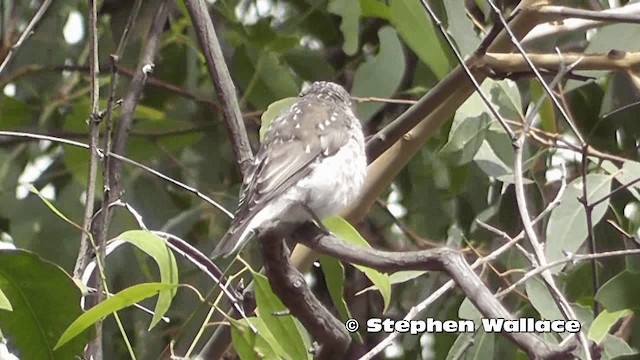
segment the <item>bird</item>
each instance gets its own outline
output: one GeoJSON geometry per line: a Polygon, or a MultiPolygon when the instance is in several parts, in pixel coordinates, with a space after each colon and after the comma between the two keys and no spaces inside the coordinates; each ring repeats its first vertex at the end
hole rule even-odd
{"type": "Polygon", "coordinates": [[[354,104],[349,93],[341,86],[333,82],[316,81],[302,90],[293,104],[273,119],[243,181],[238,207],[229,229],[216,246],[211,257],[226,257],[239,251],[252,235],[277,227],[281,223],[303,223],[309,221],[315,222],[338,212],[358,196],[365,180],[367,163],[362,126],[355,114],[354,104]]]}

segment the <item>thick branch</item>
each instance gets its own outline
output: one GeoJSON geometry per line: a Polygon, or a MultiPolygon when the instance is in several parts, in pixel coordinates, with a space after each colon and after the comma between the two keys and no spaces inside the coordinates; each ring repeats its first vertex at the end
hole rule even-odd
{"type": "MultiPolygon", "coordinates": [[[[494,318],[515,319],[488,289],[467,263],[461,252],[445,248],[407,252],[390,252],[355,246],[329,235],[325,234],[311,223],[306,223],[295,231],[295,239],[302,244],[320,253],[333,256],[345,261],[370,267],[380,271],[391,272],[406,270],[425,270],[446,271],[480,312],[484,316],[488,318],[494,318]]],[[[527,333],[503,333],[507,337],[531,357],[536,359],[567,358],[572,358],[571,352],[574,348],[566,348],[559,350],[553,350],[538,336],[527,333]]]]}
{"type": "Polygon", "coordinates": [[[537,11],[542,15],[550,22],[554,20],[562,20],[561,23],[547,23],[536,26],[529,34],[522,39],[523,44],[531,43],[545,38],[551,36],[561,36],[573,32],[582,31],[606,25],[622,22],[636,22],[633,18],[637,19],[640,14],[640,3],[633,3],[618,8],[605,10],[597,12],[579,9],[572,9],[555,6],[544,6],[537,11]],[[583,15],[582,11],[587,11],[586,16],[572,16],[575,15],[583,15]],[[586,20],[588,18],[595,20],[586,20]],[[578,13],[573,11],[578,10],[578,13]]]}
{"type": "Polygon", "coordinates": [[[216,33],[204,1],[200,0],[185,0],[200,46],[205,57],[208,70],[221,103],[223,116],[231,139],[239,168],[244,176],[251,162],[253,156],[238,102],[234,85],[229,74],[216,33]]]}
{"type": "MultiPolygon", "coordinates": [[[[579,61],[572,70],[634,70],[640,67],[640,52],[632,52],[612,51],[606,54],[591,54],[563,53],[561,57],[557,54],[527,54],[532,63],[538,68],[560,71],[567,64],[579,61]]],[[[472,66],[486,68],[498,73],[529,72],[530,68],[521,54],[510,53],[488,53],[483,56],[476,58],[472,66]]]]}
{"type": "Polygon", "coordinates": [[[273,290],[296,318],[298,318],[320,346],[316,350],[315,359],[336,359],[343,358],[347,351],[351,340],[343,324],[339,321],[321,304],[308,287],[301,273],[293,267],[289,260],[289,252],[280,236],[273,233],[263,235],[260,239],[264,256],[266,273],[273,290]]]}

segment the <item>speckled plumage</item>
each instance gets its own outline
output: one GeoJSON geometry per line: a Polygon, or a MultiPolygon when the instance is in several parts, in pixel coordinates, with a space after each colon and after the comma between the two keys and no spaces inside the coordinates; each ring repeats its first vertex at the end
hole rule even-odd
{"type": "Polygon", "coordinates": [[[230,228],[215,249],[212,257],[227,256],[237,251],[249,238],[252,232],[264,231],[282,222],[303,222],[311,219],[304,206],[312,210],[319,219],[337,213],[356,197],[364,181],[366,170],[366,159],[362,129],[359,121],[353,113],[353,105],[349,94],[339,85],[329,82],[315,82],[301,92],[296,102],[271,123],[244,183],[238,209],[230,228]]]}

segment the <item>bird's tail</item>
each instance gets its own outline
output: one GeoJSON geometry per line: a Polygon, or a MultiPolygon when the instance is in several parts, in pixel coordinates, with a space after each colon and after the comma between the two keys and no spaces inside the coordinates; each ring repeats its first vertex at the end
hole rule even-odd
{"type": "Polygon", "coordinates": [[[250,219],[247,219],[238,224],[233,223],[230,228],[220,241],[211,254],[211,258],[216,258],[222,256],[225,258],[234,253],[242,247],[251,236],[251,232],[248,227],[250,223],[250,219]]]}

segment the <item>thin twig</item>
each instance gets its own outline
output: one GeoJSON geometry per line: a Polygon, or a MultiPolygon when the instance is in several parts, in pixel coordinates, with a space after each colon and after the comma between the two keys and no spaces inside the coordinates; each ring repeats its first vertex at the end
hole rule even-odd
{"type": "Polygon", "coordinates": [[[600,204],[609,199],[614,195],[620,191],[623,190],[627,189],[627,188],[640,182],[640,178],[637,178],[629,182],[618,187],[602,197],[597,200],[594,201],[589,204],[590,206],[595,207],[600,204]]]}
{"type": "MultiPolygon", "coordinates": [[[[86,195],[83,225],[84,230],[81,234],[80,245],[78,255],[74,269],[74,277],[79,278],[90,259],[90,251],[91,245],[87,236],[90,232],[92,218],[94,213],[98,160],[96,149],[98,148],[100,115],[99,114],[99,81],[98,77],[99,71],[97,55],[98,54],[97,31],[96,16],[97,18],[97,6],[95,0],[89,0],[88,27],[89,31],[89,68],[91,89],[90,94],[91,111],[88,117],[89,133],[89,156],[88,173],[86,195]]],[[[98,301],[102,301],[101,297],[104,292],[99,283],[97,286],[98,301]]]]}
{"type": "MultiPolygon", "coordinates": [[[[585,144],[582,155],[580,171],[582,180],[582,196],[579,200],[583,206],[585,211],[587,231],[587,241],[589,245],[589,250],[591,254],[597,254],[597,249],[593,229],[593,222],[592,215],[594,207],[593,205],[589,204],[588,197],[587,174],[588,176],[588,146],[585,144]]],[[[595,319],[600,312],[600,304],[594,300],[600,285],[596,259],[591,259],[592,287],[592,291],[594,299],[593,304],[593,314],[595,319]]]]}
{"type": "Polygon", "coordinates": [[[53,0],[44,0],[23,32],[17,41],[10,49],[2,63],[0,65],[0,75],[1,75],[20,48],[24,43],[33,33],[34,29],[45,13],[51,4],[53,0]]]}
{"type": "MultiPolygon", "coordinates": [[[[459,64],[464,70],[468,78],[473,84],[477,93],[485,104],[494,117],[500,124],[503,128],[511,141],[515,140],[515,135],[511,129],[496,109],[491,103],[482,90],[480,85],[460,54],[450,36],[439,19],[426,0],[421,0],[422,5],[429,15],[431,19],[439,30],[457,59],[459,64]]],[[[506,26],[506,22],[502,25],[506,26]]]]}
{"type": "MultiPolygon", "coordinates": [[[[195,195],[199,198],[215,207],[231,219],[233,219],[233,213],[232,213],[221,205],[196,189],[147,166],[121,155],[112,152],[111,156],[115,159],[139,168],[160,178],[195,195]]],[[[0,131],[0,136],[25,137],[40,140],[45,140],[81,148],[88,149],[89,145],[75,141],[52,136],[10,131],[0,131]]],[[[104,153],[102,149],[97,149],[99,156],[102,157],[104,153]]]]}
{"type": "MultiPolygon", "coordinates": [[[[563,19],[561,23],[547,23],[539,25],[536,27],[522,39],[522,44],[528,44],[552,36],[559,36],[570,33],[596,28],[608,24],[603,21],[586,20],[575,18],[570,18],[568,19],[563,19]]],[[[609,17],[635,15],[640,14],[640,3],[631,3],[621,7],[604,10],[600,12],[600,16],[609,17]]],[[[544,14],[544,7],[539,9],[542,14],[544,14]]]]}
{"type": "Polygon", "coordinates": [[[598,11],[560,6],[555,6],[550,5],[541,7],[538,11],[542,14],[556,16],[562,19],[571,18],[583,19],[604,22],[606,22],[640,24],[640,15],[630,13],[626,13],[606,11],[598,11]]]}
{"type": "MultiPolygon", "coordinates": [[[[149,74],[153,68],[153,60],[158,50],[162,31],[166,21],[168,10],[168,0],[165,0],[159,3],[152,23],[148,33],[147,40],[142,49],[141,54],[137,68],[126,95],[123,101],[121,114],[116,126],[113,139],[112,155],[125,153],[130,131],[133,121],[135,110],[149,74]]],[[[120,195],[122,185],[120,181],[121,169],[121,162],[111,162],[108,169],[109,179],[109,188],[104,191],[103,198],[103,202],[110,203],[114,202],[120,195]]],[[[109,225],[111,211],[107,211],[96,217],[93,222],[92,231],[97,242],[100,243],[105,240],[105,235],[109,225]]]]}
{"type": "MultiPolygon", "coordinates": [[[[509,241],[486,256],[478,259],[470,266],[474,270],[483,265],[496,259],[523,239],[525,234],[523,229],[516,237],[511,238],[503,231],[492,227],[483,223],[477,222],[482,226],[504,237],[509,241]]],[[[403,320],[411,320],[415,319],[421,314],[434,302],[450,290],[455,287],[455,281],[450,280],[432,293],[429,297],[410,309],[408,313],[404,316],[403,320]]],[[[371,359],[382,351],[391,344],[401,334],[396,331],[390,334],[367,353],[359,360],[366,360],[371,359]]],[[[532,222],[535,224],[541,220],[560,204],[560,200],[566,188],[566,181],[563,180],[561,188],[555,198],[532,222]]]]}
{"type": "Polygon", "coordinates": [[[582,145],[586,142],[566,111],[542,76],[537,68],[532,62],[520,43],[514,33],[510,28],[501,11],[495,4],[493,0],[487,0],[499,20],[503,25],[510,38],[512,44],[516,47],[538,79],[547,94],[564,118],[582,145]]]}
{"type": "MultiPolygon", "coordinates": [[[[111,199],[111,186],[113,178],[111,172],[114,168],[111,165],[112,137],[113,121],[112,117],[114,108],[116,105],[115,94],[118,83],[118,73],[117,71],[119,59],[123,54],[127,44],[129,36],[129,32],[134,22],[137,17],[141,6],[142,0],[136,0],[133,5],[118,45],[115,54],[110,55],[111,74],[109,92],[104,119],[105,132],[103,166],[103,199],[111,199]]],[[[108,228],[108,218],[100,229],[101,233],[100,239],[106,239],[108,228]]],[[[101,209],[107,217],[108,211],[109,201],[103,201],[101,209]]]]}
{"type": "MultiPolygon", "coordinates": [[[[98,164],[97,152],[99,137],[100,112],[99,105],[99,82],[98,77],[99,71],[97,29],[97,7],[96,0],[89,0],[88,12],[89,52],[90,81],[91,87],[91,112],[89,116],[89,160],[83,230],[81,237],[79,251],[74,270],[74,277],[79,278],[90,259],[91,248],[87,234],[90,234],[93,216],[96,188],[98,164]]],[[[102,359],[103,355],[102,342],[102,321],[100,320],[94,324],[95,332],[85,351],[85,357],[92,359],[102,359]]],[[[97,273],[101,279],[95,283],[96,293],[89,303],[91,307],[96,305],[104,300],[108,291],[105,285],[106,279],[102,278],[105,268],[97,273]]],[[[98,244],[92,244],[96,252],[96,262],[98,266],[105,265],[106,243],[98,240],[98,244]]]]}
{"type": "Polygon", "coordinates": [[[591,254],[572,254],[568,257],[551,262],[544,266],[540,266],[524,274],[523,277],[508,287],[495,294],[499,297],[502,297],[531,278],[540,274],[543,272],[555,267],[569,263],[575,263],[585,261],[590,261],[598,259],[623,256],[640,255],[640,249],[628,249],[624,250],[620,250],[591,254]]]}

